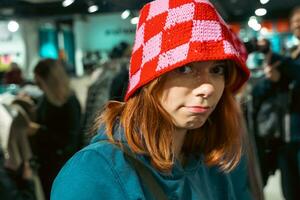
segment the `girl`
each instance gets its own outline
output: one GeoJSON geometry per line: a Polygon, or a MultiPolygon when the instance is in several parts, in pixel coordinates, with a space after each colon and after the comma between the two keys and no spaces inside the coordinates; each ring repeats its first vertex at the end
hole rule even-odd
{"type": "Polygon", "coordinates": [[[72,90],[69,83],[69,78],[66,73],[63,65],[60,61],[52,59],[45,59],[38,62],[34,69],[35,81],[44,93],[38,105],[36,113],[36,122],[30,122],[31,129],[30,132],[33,150],[38,159],[40,165],[38,172],[46,198],[49,199],[50,197],[51,186],[54,179],[65,162],[79,149],[80,137],[81,137],[79,133],[80,127],[81,110],[79,102],[75,94],[72,90]]]}
{"type": "Polygon", "coordinates": [[[240,42],[230,30],[210,2],[199,0],[156,0],[144,6],[141,12],[131,59],[129,87],[125,99],[125,103],[110,101],[98,121],[100,128],[97,135],[89,146],[83,149],[72,158],[61,171],[56,179],[52,188],[52,199],[114,199],[118,200],[125,199],[235,199],[232,183],[227,173],[239,162],[241,151],[241,123],[240,112],[233,94],[242,86],[249,76],[249,72],[245,65],[245,53],[240,42]]]}

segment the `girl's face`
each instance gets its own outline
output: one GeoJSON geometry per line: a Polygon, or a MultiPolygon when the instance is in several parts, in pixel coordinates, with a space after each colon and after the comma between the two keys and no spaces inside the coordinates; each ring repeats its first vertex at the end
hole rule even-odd
{"type": "Polygon", "coordinates": [[[196,62],[188,64],[180,68],[178,68],[170,72],[166,75],[166,79],[162,88],[162,94],[160,98],[160,102],[163,107],[172,118],[174,123],[177,128],[186,130],[199,128],[204,124],[217,105],[223,93],[225,85],[225,70],[226,68],[225,61],[207,61],[205,62],[196,62]]]}

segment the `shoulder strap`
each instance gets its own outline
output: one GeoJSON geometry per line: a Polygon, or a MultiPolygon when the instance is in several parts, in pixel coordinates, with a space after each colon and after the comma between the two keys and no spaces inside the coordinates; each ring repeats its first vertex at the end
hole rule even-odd
{"type": "Polygon", "coordinates": [[[140,161],[135,158],[132,154],[132,153],[125,149],[123,149],[125,158],[134,168],[137,172],[141,180],[147,188],[148,188],[155,200],[168,200],[168,199],[165,193],[162,189],[158,182],[155,179],[148,168],[140,161]]]}

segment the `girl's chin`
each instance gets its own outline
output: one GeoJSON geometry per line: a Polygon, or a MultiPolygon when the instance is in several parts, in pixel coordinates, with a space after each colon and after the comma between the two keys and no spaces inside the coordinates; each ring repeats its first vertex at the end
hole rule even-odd
{"type": "Polygon", "coordinates": [[[197,129],[202,127],[205,123],[206,119],[205,121],[201,121],[191,122],[186,123],[183,127],[182,125],[182,128],[189,130],[197,129]]]}

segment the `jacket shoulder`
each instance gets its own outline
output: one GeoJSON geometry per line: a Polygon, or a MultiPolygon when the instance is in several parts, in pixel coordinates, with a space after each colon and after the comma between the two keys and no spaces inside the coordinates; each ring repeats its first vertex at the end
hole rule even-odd
{"type": "MultiPolygon", "coordinates": [[[[135,173],[125,161],[121,150],[117,147],[107,142],[97,142],[88,146],[77,153],[67,162],[54,181],[51,194],[51,200],[62,199],[68,200],[75,199],[81,200],[90,199],[137,199],[133,197],[134,193],[129,191],[137,191],[136,186],[138,179],[134,179],[134,175],[135,173]]],[[[141,195],[141,191],[136,193],[141,195]]]]}

